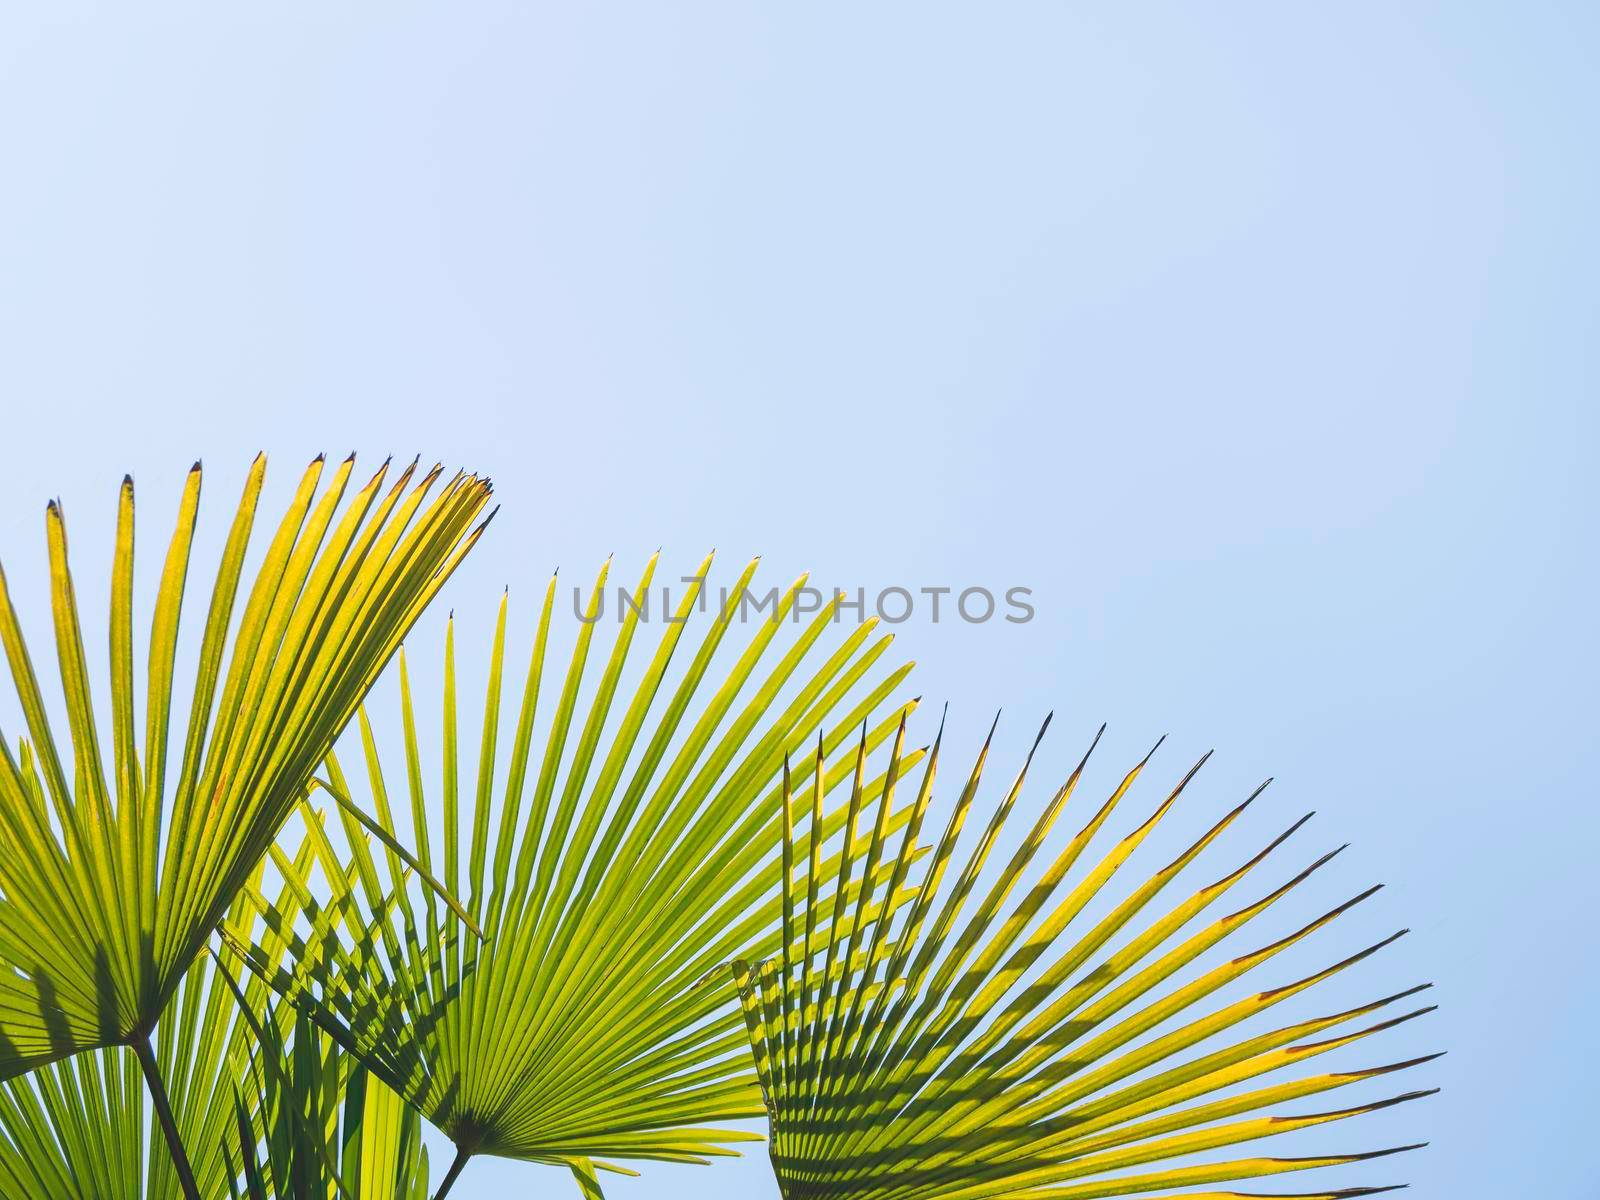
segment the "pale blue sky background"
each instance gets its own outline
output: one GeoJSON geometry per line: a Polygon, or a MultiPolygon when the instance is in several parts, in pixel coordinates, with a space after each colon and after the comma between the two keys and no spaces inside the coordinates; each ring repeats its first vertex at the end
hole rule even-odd
{"type": "MultiPolygon", "coordinates": [[[[844,586],[1031,585],[1039,616],[1028,626],[906,623],[923,694],[950,701],[963,755],[1002,702],[1008,767],[1042,713],[1057,710],[1046,770],[1061,772],[1103,718],[1112,724],[1098,787],[1167,731],[1161,783],[1214,744],[1197,825],[1268,773],[1278,777],[1259,830],[1316,807],[1315,846],[1355,842],[1319,895],[1331,902],[1377,878],[1392,885],[1334,949],[1409,923],[1416,931],[1358,990],[1436,979],[1442,1011],[1392,1049],[1453,1051],[1429,1076],[1443,1096],[1316,1142],[1345,1149],[1431,1137],[1433,1149],[1383,1169],[1424,1197],[1595,1196],[1592,1101],[1597,1025],[1594,684],[1597,117],[1600,8],[1583,4],[536,5],[14,6],[0,18],[0,457],[0,556],[41,614],[42,501],[64,496],[83,563],[105,547],[121,472],[136,472],[153,545],[192,457],[209,462],[212,522],[257,447],[274,452],[277,488],[315,451],[421,454],[494,475],[505,511],[448,596],[479,635],[502,583],[526,600],[555,564],[589,567],[614,549],[630,574],[659,543],[685,569],[710,545],[844,586]]],[[[760,1156],[710,1170],[656,1169],[615,1197],[775,1197],[760,1156]]],[[[564,1179],[485,1165],[457,1196],[568,1195],[564,1179]]]]}

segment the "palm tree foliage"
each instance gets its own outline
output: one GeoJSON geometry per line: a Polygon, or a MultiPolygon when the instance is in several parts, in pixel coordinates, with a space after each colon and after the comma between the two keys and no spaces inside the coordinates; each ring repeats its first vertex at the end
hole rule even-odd
{"type": "MultiPolygon", "coordinates": [[[[769,1114],[772,1164],[785,1200],[981,1200],[1083,1200],[1182,1189],[1189,1200],[1241,1195],[1213,1185],[1374,1157],[1362,1154],[1214,1159],[1205,1153],[1349,1117],[1428,1094],[1423,1091],[1306,1115],[1278,1115],[1277,1106],[1426,1062],[1422,1057],[1356,1071],[1305,1073],[1293,1070],[1317,1056],[1388,1029],[1430,1009],[1363,1022],[1421,989],[1240,1037],[1234,1027],[1360,962],[1392,938],[1316,972],[1222,1004],[1215,994],[1339,918],[1370,891],[1189,978],[1180,972],[1213,947],[1262,916],[1330,859],[1329,855],[1226,915],[1190,925],[1263,866],[1303,821],[1215,881],[1140,917],[1256,798],[1229,812],[1170,863],[1122,894],[1110,885],[1122,864],[1178,803],[1194,769],[1141,824],[1080,873],[1073,870],[1149,760],[1139,763],[1006,912],[1081,777],[1080,762],[1001,870],[982,872],[1023,787],[1027,766],[1010,786],[952,886],[943,886],[982,777],[988,743],[965,781],[945,831],[920,870],[914,865],[940,756],[936,740],[903,833],[893,837],[888,819],[904,766],[892,756],[869,833],[856,826],[871,804],[853,803],[835,880],[838,897],[856,871],[872,881],[891,862],[887,888],[917,881],[916,898],[880,920],[856,919],[851,935],[813,939],[809,932],[865,915],[817,896],[819,841],[784,830],[784,873],[809,860],[811,884],[787,887],[785,952],[757,964],[736,963],[748,1032],[769,1114]],[[1294,1077],[1252,1088],[1243,1085],[1283,1068],[1294,1077]]],[[[854,894],[858,911],[874,902],[871,883],[854,894]]],[[[1362,1188],[1314,1194],[1327,1197],[1367,1194],[1362,1188]]]]}
{"type": "MultiPolygon", "coordinates": [[[[172,1158],[165,1151],[147,1152],[154,1132],[137,1059],[127,1046],[86,1052],[0,1084],[0,1200],[178,1200],[182,1192],[172,1158]]],[[[236,1135],[240,1086],[248,1080],[253,1049],[265,1035],[281,1036],[284,1020],[266,1021],[267,985],[252,976],[237,993],[208,955],[192,965],[154,1033],[153,1051],[168,1089],[182,1143],[194,1150],[197,1185],[205,1200],[221,1200],[228,1195],[228,1174],[218,1148],[236,1135]]],[[[297,884],[279,891],[274,911],[291,912],[309,877],[311,849],[307,843],[291,858],[284,855],[280,869],[297,884]]],[[[254,902],[264,873],[259,865],[225,918],[236,937],[253,931],[260,911],[254,902]]],[[[284,945],[264,932],[259,939],[265,953],[276,961],[284,945]]],[[[241,962],[224,948],[220,970],[238,972],[241,962]]],[[[250,1123],[259,1124],[259,1108],[247,1112],[250,1123]]]]}
{"type": "Polygon", "coordinates": [[[189,1173],[148,1038],[300,796],[308,779],[403,636],[483,529],[473,527],[491,491],[486,481],[458,475],[425,504],[441,473],[435,468],[414,484],[415,463],[385,490],[387,463],[339,512],[355,463],[351,456],[317,495],[325,465],[321,457],[307,469],[236,613],[247,548],[264,479],[265,460],[253,464],[226,542],[206,618],[181,754],[169,780],[169,743],[179,622],[201,489],[199,464],[188,476],[162,572],[149,634],[142,747],[138,731],[133,620],[134,498],[131,479],[122,486],[111,575],[109,727],[98,723],[60,505],[47,508],[52,618],[70,741],[59,745],[4,574],[0,571],[0,632],[29,733],[16,755],[0,735],[0,1079],[85,1051],[126,1044],[138,1057],[181,1176],[189,1173]]]}
{"type": "MultiPolygon", "coordinates": [[[[562,1166],[591,1200],[613,1158],[702,1163],[752,1136],[720,1126],[766,1114],[772,1163],[784,1200],[1072,1200],[1180,1192],[1173,1200],[1223,1200],[1237,1182],[1397,1152],[1218,1158],[1216,1152],[1397,1105],[1425,1090],[1301,1114],[1280,1107],[1410,1068],[1433,1056],[1320,1073],[1302,1065],[1432,1011],[1403,1004],[1422,987],[1278,1026],[1274,1008],[1355,966],[1400,936],[1233,1000],[1228,993],[1377,891],[1376,887],[1210,966],[1227,939],[1248,934],[1335,855],[1327,854],[1218,917],[1224,896],[1251,888],[1306,818],[1201,888],[1177,884],[1261,793],[1259,789],[1148,878],[1114,887],[1126,862],[1178,805],[1199,763],[1130,834],[1093,850],[1151,758],[1139,762],[1041,870],[1032,870],[1084,773],[1086,753],[1008,858],[996,853],[1034,757],[1022,766],[963,864],[956,853],[982,782],[989,742],[967,774],[942,837],[922,844],[941,752],[906,748],[908,704],[890,704],[911,666],[884,666],[891,639],[867,623],[832,639],[839,600],[810,613],[804,577],[779,595],[744,645],[719,658],[751,592],[752,562],[699,636],[680,646],[706,598],[707,557],[642,661],[631,653],[649,605],[624,608],[598,674],[589,668],[611,564],[601,570],[564,673],[547,678],[556,581],[545,592],[508,748],[500,738],[508,600],[497,613],[475,774],[462,794],[453,619],[445,631],[440,847],[435,851],[411,679],[399,653],[401,759],[387,768],[362,700],[410,627],[483,530],[488,483],[408,469],[390,484],[386,465],[345,504],[354,457],[330,473],[320,458],[306,472],[239,602],[265,464],[253,464],[221,557],[187,702],[174,699],[179,623],[201,494],[198,464],[188,479],[156,592],[140,726],[134,668],[133,485],[123,481],[111,575],[109,726],[98,723],[60,506],[47,508],[51,615],[69,739],[61,745],[2,570],[0,634],[27,734],[0,742],[0,1200],[425,1200],[429,1185],[422,1116],[456,1144],[440,1198],[477,1154],[562,1166]],[[364,788],[355,789],[331,747],[357,712],[364,788]],[[335,800],[349,854],[342,857],[310,800],[318,787],[335,800]],[[400,847],[392,785],[401,779],[414,851],[400,847]],[[292,855],[275,841],[297,807],[307,835],[292,855]],[[170,773],[171,725],[187,725],[170,773]]],[[[1295,1194],[1308,1200],[1388,1190],[1360,1187],[1295,1194]]],[[[651,596],[655,557],[631,596],[651,596]]]]}
{"type": "MultiPolygon", "coordinates": [[[[610,1157],[701,1163],[747,1135],[710,1126],[762,1113],[733,987],[721,965],[737,953],[773,953],[780,937],[779,859],[783,757],[816,738],[831,755],[901,684],[910,664],[869,680],[892,639],[860,624],[825,654],[817,648],[837,617],[833,603],[799,623],[803,578],[788,589],[719,678],[712,662],[743,607],[721,603],[680,674],[668,670],[700,602],[709,556],[674,610],[630,694],[621,686],[641,612],[626,607],[599,678],[587,670],[609,568],[602,570],[554,701],[545,669],[556,583],[545,593],[503,782],[497,774],[506,611],[502,601],[489,663],[483,732],[468,806],[460,799],[453,624],[444,644],[443,854],[436,860],[425,819],[426,790],[406,659],[400,661],[402,766],[386,771],[365,711],[360,724],[370,810],[390,830],[394,779],[409,798],[417,866],[442,873],[444,891],[464,898],[473,937],[425,889],[415,902],[398,883],[408,864],[389,852],[390,888],[365,852],[357,886],[344,890],[332,871],[328,904],[307,903],[308,929],[291,937],[293,970],[267,973],[332,1035],[449,1135],[459,1149],[441,1196],[473,1154],[490,1154],[572,1167],[588,1195],[600,1194],[591,1167],[610,1157]],[[542,753],[535,752],[535,730],[550,709],[542,753]],[[371,919],[395,893],[394,921],[371,919]],[[463,838],[460,811],[471,806],[463,838]]],[[[337,795],[351,788],[336,757],[321,783],[337,795]]],[[[847,752],[823,779],[825,790],[849,778],[853,760],[847,752]]],[[[893,731],[899,709],[865,736],[874,747],[893,731]]],[[[751,563],[730,594],[745,595],[757,564],[751,563]]],[[[654,557],[633,596],[650,595],[654,557]]],[[[832,832],[843,825],[840,812],[822,818],[832,832]]]]}
{"type": "Polygon", "coordinates": [[[418,1114],[362,1066],[353,1062],[303,1014],[293,1024],[292,1038],[284,1038],[275,1020],[265,1022],[248,1089],[240,1088],[235,1109],[236,1142],[221,1151],[232,1200],[429,1200],[429,1166],[418,1114]]]}

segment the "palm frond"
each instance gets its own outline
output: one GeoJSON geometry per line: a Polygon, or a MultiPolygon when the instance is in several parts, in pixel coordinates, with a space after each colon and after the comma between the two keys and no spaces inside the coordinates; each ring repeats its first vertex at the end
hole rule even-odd
{"type": "MultiPolygon", "coordinates": [[[[170,1155],[146,1152],[159,1135],[153,1126],[138,1060],[127,1046],[86,1052],[0,1084],[0,1200],[177,1200],[183,1193],[170,1155]]],[[[183,1144],[197,1148],[217,1147],[235,1126],[238,1088],[246,1078],[270,989],[252,976],[237,998],[207,956],[190,968],[155,1032],[154,1053],[167,1084],[183,1144]]],[[[251,937],[263,907],[256,901],[264,872],[259,866],[231,907],[226,923],[236,937],[251,937]]],[[[277,915],[291,913],[310,876],[311,850],[308,843],[281,864],[296,884],[283,887],[271,908],[277,915]]],[[[198,1188],[206,1200],[221,1200],[229,1194],[222,1158],[202,1152],[194,1163],[198,1188]]],[[[283,942],[264,930],[257,938],[264,954],[276,962],[284,952],[283,942]]],[[[224,949],[222,969],[237,972],[243,964],[224,949]]]]}
{"type": "MultiPolygon", "coordinates": [[[[863,624],[821,650],[838,616],[832,603],[799,624],[803,578],[783,593],[720,679],[712,663],[742,611],[721,603],[681,674],[668,670],[700,603],[709,557],[671,615],[631,694],[621,686],[641,612],[627,611],[597,680],[587,669],[609,568],[602,570],[554,701],[545,676],[556,583],[545,593],[503,783],[497,776],[506,604],[502,602],[491,655],[483,732],[463,839],[452,627],[445,641],[443,851],[437,865],[427,832],[426,798],[409,677],[401,656],[402,790],[409,799],[417,866],[438,874],[486,938],[472,937],[426,888],[415,902],[398,883],[410,867],[388,852],[389,888],[369,857],[350,890],[333,881],[327,905],[305,908],[310,928],[291,950],[295,969],[270,976],[340,1042],[452,1138],[461,1158],[489,1154],[572,1167],[586,1193],[600,1194],[592,1169],[610,1158],[701,1162],[752,1136],[714,1126],[761,1114],[733,986],[719,966],[736,954],[771,953],[780,935],[779,852],[784,757],[819,739],[826,757],[844,751],[818,775],[823,794],[850,777],[856,731],[901,685],[910,664],[873,677],[892,639],[863,624]],[[393,922],[370,919],[383,897],[399,892],[393,922]],[[541,718],[548,721],[542,756],[533,745],[541,718]]],[[[365,712],[360,727],[370,809],[384,829],[393,829],[390,781],[365,712]]],[[[862,735],[870,748],[894,733],[904,707],[862,735]]],[[[352,789],[336,757],[320,784],[338,796],[352,789]]],[[[651,594],[652,557],[634,596],[651,594]]],[[[752,562],[731,592],[744,595],[756,566],[752,562]]],[[[817,812],[833,832],[845,817],[821,812],[817,812]]]]}
{"type": "MultiPolygon", "coordinates": [[[[1146,920],[1140,915],[1232,825],[1256,796],[1228,813],[1169,864],[1120,895],[1111,885],[1119,869],[1178,802],[1199,764],[1142,823],[1082,872],[1074,869],[1149,761],[1138,764],[1033,882],[1022,884],[1081,777],[1087,754],[1002,868],[983,871],[1024,786],[1026,764],[1004,795],[953,885],[944,886],[983,777],[987,743],[961,789],[947,827],[921,873],[913,866],[940,756],[936,740],[904,833],[892,839],[886,820],[903,767],[892,755],[871,836],[847,831],[834,891],[844,895],[853,875],[893,861],[888,887],[919,881],[914,902],[873,921],[871,882],[855,893],[855,930],[848,939],[803,936],[814,926],[836,925],[852,916],[845,904],[822,905],[791,883],[784,953],[734,967],[771,1126],[770,1157],[785,1200],[981,1200],[1083,1200],[1198,1188],[1375,1157],[1370,1153],[1214,1160],[1203,1155],[1266,1137],[1357,1116],[1429,1094],[1420,1090],[1311,1114],[1281,1115],[1277,1106],[1411,1068],[1428,1058],[1412,1058],[1362,1070],[1303,1074],[1300,1065],[1432,1010],[1380,1015],[1423,989],[1411,988],[1361,1006],[1229,1040],[1229,1030],[1363,961],[1395,938],[1387,938],[1324,969],[1222,1004],[1216,994],[1332,923],[1377,888],[1188,979],[1183,970],[1309,879],[1331,854],[1241,907],[1190,930],[1190,925],[1266,864],[1305,818],[1248,860],[1146,920]],[[1293,1077],[1253,1087],[1242,1086],[1281,1069],[1293,1077]]],[[[815,836],[801,843],[791,828],[785,834],[785,863],[821,852],[815,836]]],[[[1185,1193],[1185,1200],[1241,1194],[1202,1190],[1185,1193]]],[[[1318,1196],[1368,1195],[1358,1188],[1318,1196]]]]}
{"type": "Polygon", "coordinates": [[[151,622],[142,747],[137,732],[133,621],[134,494],[131,479],[121,489],[111,590],[109,727],[97,722],[61,507],[50,503],[46,518],[56,647],[70,738],[59,745],[3,571],[0,575],[0,632],[29,733],[16,755],[0,735],[0,1078],[7,1078],[84,1050],[144,1042],[240,888],[265,853],[311,774],[420,612],[482,531],[468,531],[490,495],[487,482],[458,475],[424,508],[437,468],[413,487],[414,466],[385,491],[386,466],[339,512],[354,467],[353,457],[335,469],[320,497],[321,458],[306,471],[239,611],[235,610],[266,463],[255,460],[228,538],[209,607],[182,750],[170,781],[168,759],[177,637],[202,482],[198,463],[187,479],[151,622]]]}

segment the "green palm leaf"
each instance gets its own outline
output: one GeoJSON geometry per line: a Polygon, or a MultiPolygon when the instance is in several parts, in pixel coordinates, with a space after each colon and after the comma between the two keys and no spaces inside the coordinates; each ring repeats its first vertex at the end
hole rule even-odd
{"type": "MultiPolygon", "coordinates": [[[[1163,868],[1122,895],[1110,886],[1120,867],[1177,803],[1194,769],[1145,821],[1081,873],[1073,870],[1148,761],[1139,764],[1006,912],[1081,776],[1081,762],[987,888],[983,870],[1024,785],[1026,765],[1008,790],[952,887],[943,888],[983,775],[987,743],[963,786],[946,831],[927,862],[915,900],[882,920],[856,920],[851,937],[800,938],[797,927],[837,925],[852,915],[845,904],[820,905],[791,883],[789,952],[735,970],[771,1127],[771,1159],[784,1199],[913,1200],[1084,1200],[1196,1188],[1373,1157],[1370,1153],[1291,1158],[1196,1159],[1205,1153],[1365,1113],[1430,1093],[1415,1092],[1309,1115],[1277,1115],[1277,1106],[1417,1065],[1418,1058],[1366,1070],[1305,1074],[1291,1070],[1323,1053],[1362,1040],[1431,1009],[1361,1023],[1422,989],[1415,988],[1361,1006],[1240,1038],[1233,1028],[1363,960],[1392,938],[1313,974],[1219,1005],[1215,993],[1328,925],[1371,892],[1188,979],[1183,968],[1263,914],[1310,876],[1330,855],[1228,915],[1188,927],[1269,859],[1303,821],[1220,879],[1140,916],[1239,817],[1254,795],[1163,868]],[[1243,1085],[1283,1068],[1294,1078],[1248,1088],[1243,1085]]],[[[853,874],[892,861],[889,888],[910,880],[939,759],[936,741],[903,835],[891,838],[887,819],[904,766],[892,757],[871,835],[848,827],[835,887],[842,895],[853,874]]],[[[785,835],[785,865],[821,852],[814,836],[801,843],[791,828],[785,835]]],[[[1241,1194],[1203,1190],[1184,1193],[1186,1200],[1241,1194]]],[[[874,902],[870,884],[855,894],[858,909],[874,902]]],[[[1317,1196],[1366,1194],[1360,1188],[1317,1196]]]]}
{"type": "MultiPolygon", "coordinates": [[[[145,1151],[154,1135],[137,1059],[130,1048],[116,1047],[84,1053],[0,1084],[0,1200],[178,1200],[180,1183],[170,1155],[145,1151]]],[[[237,999],[207,956],[190,968],[155,1032],[153,1051],[171,1096],[176,1122],[185,1146],[200,1148],[217,1147],[235,1128],[238,1087],[246,1077],[268,993],[266,985],[253,977],[237,999]]],[[[259,867],[231,907],[225,923],[237,937],[250,937],[263,906],[257,898],[263,872],[259,867]]],[[[228,1195],[226,1171],[220,1156],[202,1152],[195,1163],[197,1185],[206,1200],[220,1200],[228,1195]]],[[[291,912],[308,877],[311,854],[309,844],[282,865],[297,886],[284,886],[271,910],[279,914],[291,912]]],[[[275,960],[282,956],[284,944],[265,932],[259,938],[264,953],[275,960]]]]}
{"type": "Polygon", "coordinates": [[[231,1200],[427,1200],[429,1187],[428,1158],[417,1113],[364,1068],[354,1063],[303,1014],[294,1022],[292,1038],[285,1037],[274,1021],[262,1023],[259,1051],[249,1085],[236,1095],[234,1140],[219,1153],[231,1200]]]}
{"type": "Polygon", "coordinates": [[[129,1045],[139,1059],[181,1175],[189,1173],[148,1038],[223,916],[263,856],[320,761],[404,635],[483,529],[472,527],[490,495],[487,482],[459,475],[425,504],[440,474],[436,468],[413,486],[414,465],[385,491],[386,466],[340,511],[355,461],[338,466],[319,497],[324,462],[312,463],[275,532],[240,609],[236,604],[266,464],[256,459],[230,532],[209,606],[181,754],[169,781],[168,762],[177,636],[202,481],[198,464],[189,476],[163,570],[149,636],[142,747],[137,732],[133,621],[134,500],[131,480],[122,485],[111,579],[109,727],[97,721],[60,507],[47,508],[54,631],[70,740],[60,748],[3,571],[0,575],[0,633],[30,735],[16,754],[0,738],[0,1080],[90,1049],[129,1045]]]}
{"type": "MultiPolygon", "coordinates": [[[[630,695],[620,686],[641,616],[627,610],[598,679],[586,670],[608,573],[603,569],[553,702],[544,676],[556,583],[545,594],[503,782],[497,776],[506,605],[502,602],[491,654],[484,726],[465,840],[460,825],[453,632],[445,643],[442,860],[437,868],[427,832],[424,775],[405,660],[401,660],[402,767],[387,775],[365,713],[360,727],[371,808],[384,830],[392,827],[391,779],[408,795],[419,868],[442,874],[445,892],[466,897],[467,918],[487,939],[474,937],[423,888],[420,902],[402,895],[391,923],[369,919],[387,892],[370,858],[349,890],[332,873],[328,904],[307,900],[308,932],[292,946],[296,969],[272,977],[332,1034],[451,1137],[459,1151],[441,1196],[475,1153],[571,1166],[587,1194],[599,1195],[592,1167],[608,1157],[701,1163],[747,1135],[711,1126],[761,1114],[734,989],[718,966],[733,955],[777,949],[783,757],[816,738],[831,756],[900,685],[910,664],[869,680],[892,639],[859,625],[825,654],[818,647],[838,616],[830,604],[804,623],[796,621],[804,580],[786,590],[718,681],[712,665],[741,608],[722,603],[676,678],[668,670],[701,601],[700,582],[682,596],[630,695]],[[535,728],[549,709],[543,754],[534,753],[535,728]]],[[[824,792],[850,777],[849,753],[822,774],[824,792]]],[[[332,757],[323,786],[346,797],[351,785],[332,757]]],[[[875,746],[894,730],[901,709],[865,736],[875,746]]],[[[392,850],[387,856],[391,881],[410,869],[392,850]]],[[[649,594],[656,562],[652,557],[634,596],[649,594]]],[[[743,595],[756,566],[752,562],[730,594],[743,595]]],[[[843,815],[823,818],[836,831],[843,815]]]]}

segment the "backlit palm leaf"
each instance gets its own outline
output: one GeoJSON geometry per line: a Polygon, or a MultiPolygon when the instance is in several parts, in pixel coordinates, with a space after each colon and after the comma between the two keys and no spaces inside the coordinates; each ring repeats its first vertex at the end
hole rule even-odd
{"type": "Polygon", "coordinates": [[[170,1142],[173,1135],[148,1037],[237,893],[263,856],[320,761],[406,632],[482,530],[472,528],[489,496],[487,482],[458,475],[430,502],[437,468],[413,488],[413,467],[385,491],[385,468],[340,511],[355,462],[347,459],[318,496],[324,465],[320,458],[307,470],[237,612],[246,550],[264,477],[264,460],[254,463],[226,544],[206,620],[182,750],[171,781],[167,770],[179,617],[200,493],[200,468],[190,472],[162,574],[150,632],[140,747],[132,623],[134,504],[131,480],[122,486],[111,580],[109,726],[97,722],[60,508],[47,508],[54,628],[70,741],[59,748],[4,574],[0,572],[0,632],[30,737],[15,756],[0,735],[0,1079],[85,1050],[127,1044],[139,1055],[170,1142]]]}
{"type": "MultiPolygon", "coordinates": [[[[0,1200],[178,1200],[182,1193],[171,1157],[163,1151],[147,1152],[159,1134],[152,1127],[139,1065],[131,1048],[115,1047],[87,1052],[0,1084],[0,1200]]],[[[192,966],[155,1031],[153,1051],[168,1089],[184,1145],[195,1148],[197,1185],[206,1200],[222,1200],[228,1193],[224,1163],[212,1150],[234,1134],[238,1088],[245,1081],[269,989],[255,978],[241,992],[254,1021],[243,1018],[236,994],[220,980],[209,956],[192,966]]],[[[248,935],[255,925],[258,905],[252,903],[262,871],[258,870],[232,906],[226,921],[237,937],[248,935]]],[[[299,884],[281,891],[273,911],[291,913],[308,874],[310,848],[282,862],[299,884]]],[[[284,948],[268,934],[260,938],[264,953],[276,959],[284,948]]]]}
{"type": "Polygon", "coordinates": [[[249,1084],[236,1098],[234,1136],[217,1157],[225,1165],[230,1200],[428,1200],[428,1158],[417,1113],[364,1068],[352,1061],[304,1015],[294,1024],[292,1038],[285,1038],[274,1022],[263,1023],[261,1043],[249,1084]]]}
{"type": "MultiPolygon", "coordinates": [[[[1422,989],[1243,1037],[1233,1027],[1361,961],[1392,938],[1311,975],[1223,1004],[1213,995],[1336,919],[1370,892],[1190,978],[1182,970],[1298,886],[1331,855],[1227,915],[1187,927],[1262,866],[1289,834],[1196,892],[1157,904],[1158,896],[1243,813],[1247,799],[1163,869],[1124,892],[1109,888],[1118,868],[1177,803],[1193,770],[1145,821],[1080,873],[1074,868],[1145,766],[1140,763],[1007,912],[1006,907],[1072,793],[1083,764],[1056,793],[1013,857],[984,886],[982,870],[1022,789],[1025,769],[1008,790],[952,888],[941,889],[981,780],[987,745],[967,779],[913,901],[888,921],[857,922],[843,955],[790,953],[735,969],[771,1125],[771,1160],[785,1200],[982,1200],[1084,1200],[1183,1189],[1186,1200],[1240,1195],[1210,1186],[1374,1156],[1361,1154],[1216,1160],[1205,1153],[1387,1107],[1425,1092],[1302,1115],[1278,1115],[1278,1106],[1415,1065],[1419,1060],[1242,1086],[1393,1026],[1428,1009],[1364,1021],[1422,989]]],[[[896,862],[891,887],[908,878],[939,760],[934,744],[903,836],[891,837],[881,816],[869,833],[848,832],[837,882],[881,861],[896,862]]],[[[834,925],[851,914],[791,886],[790,926],[834,925]]],[[[820,848],[790,833],[786,837],[785,868],[820,848]]],[[[856,894],[860,906],[872,903],[871,887],[856,894]]],[[[1365,1195],[1359,1188],[1316,1196],[1365,1195]]],[[[879,801],[890,812],[893,787],[879,801]]],[[[891,781],[905,773],[891,761],[891,781]]]]}
{"type": "MultiPolygon", "coordinates": [[[[453,634],[446,640],[442,882],[488,939],[472,937],[426,891],[375,932],[364,914],[383,893],[375,862],[363,869],[360,887],[342,895],[336,880],[326,912],[307,907],[314,930],[293,950],[299,967],[276,982],[452,1138],[460,1151],[440,1194],[474,1153],[573,1166],[588,1193],[599,1195],[588,1160],[611,1157],[700,1162],[747,1135],[706,1126],[761,1114],[733,987],[718,966],[735,954],[777,950],[781,774],[784,756],[819,738],[830,756],[898,689],[910,665],[868,682],[891,640],[859,625],[825,654],[816,649],[837,618],[832,604],[798,624],[801,580],[761,617],[747,645],[716,683],[712,658],[743,610],[736,602],[719,605],[686,669],[670,678],[668,668],[701,599],[697,583],[681,598],[630,697],[619,685],[641,614],[628,610],[584,712],[579,700],[598,620],[582,623],[564,679],[552,701],[544,667],[556,586],[553,580],[544,599],[503,785],[497,778],[505,604],[496,628],[468,839],[459,832],[453,634]],[[535,727],[550,709],[542,757],[534,752],[535,727]]],[[[410,684],[402,657],[400,679],[405,754],[387,774],[365,715],[361,724],[370,807],[388,827],[394,779],[409,797],[418,864],[434,872],[410,684]]],[[[897,709],[864,736],[875,746],[892,732],[903,710],[897,709]]],[[[850,751],[824,777],[824,790],[850,778],[850,751]]],[[[337,794],[350,786],[332,758],[325,784],[337,794]]],[[[587,614],[599,617],[607,572],[602,571],[587,614]]],[[[648,594],[656,563],[653,558],[633,596],[648,594]]],[[[742,595],[756,566],[753,562],[730,594],[742,595]]],[[[391,874],[407,868],[391,851],[391,874]]]]}

